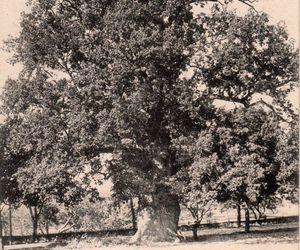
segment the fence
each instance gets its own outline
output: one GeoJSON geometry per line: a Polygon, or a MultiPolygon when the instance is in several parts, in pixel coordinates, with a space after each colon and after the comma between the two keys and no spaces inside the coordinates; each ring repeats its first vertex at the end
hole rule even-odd
{"type": "MultiPolygon", "coordinates": [[[[260,223],[269,224],[287,223],[294,222],[298,222],[299,218],[299,216],[289,216],[287,217],[269,217],[260,221],[262,222],[260,223]]],[[[213,223],[205,223],[197,225],[196,227],[200,229],[203,228],[212,228],[231,227],[235,227],[233,226],[237,225],[237,221],[225,221],[227,222],[213,223]]],[[[191,224],[187,225],[180,225],[180,229],[184,231],[190,231],[193,229],[194,225],[195,224],[191,224]]],[[[254,224],[258,222],[255,220],[250,220],[250,224],[254,224]]],[[[245,223],[244,219],[243,221],[242,219],[241,223],[245,223]]]]}
{"type": "MultiPolygon", "coordinates": [[[[114,230],[89,231],[68,232],[51,234],[47,235],[37,235],[37,241],[59,241],[77,238],[90,237],[94,237],[117,236],[129,236],[134,234],[136,230],[130,229],[118,229],[114,230]]],[[[272,224],[285,223],[298,222],[300,216],[290,216],[286,217],[276,217],[264,219],[261,223],[272,224]]],[[[238,223],[235,221],[227,221],[229,222],[213,223],[196,225],[199,229],[214,228],[229,227],[233,227],[238,223]]],[[[12,236],[12,240],[13,244],[18,244],[23,243],[30,242],[33,237],[28,235],[26,236],[12,236]]],[[[192,231],[194,224],[188,225],[180,225],[179,228],[183,231],[192,231]]],[[[9,241],[9,236],[4,236],[3,241],[4,245],[7,245],[9,241]]],[[[256,223],[255,219],[250,221],[251,225],[252,224],[256,223]]],[[[241,222],[244,223],[244,221],[241,222]]]]}

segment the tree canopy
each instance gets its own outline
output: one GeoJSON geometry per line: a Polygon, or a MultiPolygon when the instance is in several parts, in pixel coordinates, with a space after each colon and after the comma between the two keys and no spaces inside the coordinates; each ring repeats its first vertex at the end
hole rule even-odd
{"type": "MultiPolygon", "coordinates": [[[[25,66],[17,80],[8,80],[2,97],[3,111],[7,116],[11,136],[8,147],[14,154],[26,157],[20,173],[32,173],[35,169],[37,176],[53,176],[53,184],[67,192],[80,175],[87,185],[91,174],[108,174],[114,182],[114,192],[139,196],[141,218],[138,231],[134,239],[156,241],[174,239],[180,211],[178,195],[172,193],[168,184],[169,178],[195,162],[194,155],[187,153],[184,147],[190,142],[200,140],[216,115],[214,100],[218,98],[240,103],[246,107],[254,105],[252,101],[256,94],[270,95],[285,112],[290,106],[284,97],[293,89],[297,73],[297,55],[283,27],[268,24],[267,15],[252,12],[244,17],[239,17],[235,14],[215,7],[211,13],[197,15],[193,14],[193,4],[205,5],[207,1],[161,0],[116,0],[112,1],[76,0],[30,0],[31,12],[23,15],[21,23],[22,30],[18,37],[7,42],[8,46],[14,53],[12,62],[20,62],[25,66]],[[101,158],[106,152],[112,154],[105,165],[101,158]]],[[[257,157],[252,155],[238,160],[243,167],[243,159],[253,165],[257,157]]]]}
{"type": "Polygon", "coordinates": [[[208,96],[215,98],[217,100],[230,101],[245,107],[258,106],[265,106],[283,119],[284,118],[290,121],[297,119],[297,115],[288,98],[289,94],[294,91],[298,84],[298,52],[295,48],[293,42],[289,37],[283,22],[276,25],[269,24],[269,17],[264,13],[258,13],[253,10],[248,13],[244,16],[238,16],[234,11],[221,10],[217,7],[214,7],[211,15],[198,15],[198,23],[203,26],[205,31],[201,33],[199,47],[195,59],[191,62],[191,66],[194,70],[194,77],[198,78],[200,83],[205,85],[208,96]]]}

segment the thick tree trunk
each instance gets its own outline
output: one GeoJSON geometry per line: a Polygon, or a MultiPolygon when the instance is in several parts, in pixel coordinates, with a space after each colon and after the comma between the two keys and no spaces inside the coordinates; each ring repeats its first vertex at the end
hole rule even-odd
{"type": "Polygon", "coordinates": [[[241,227],[241,208],[240,204],[237,204],[237,227],[241,227]]]}
{"type": "Polygon", "coordinates": [[[245,232],[248,233],[250,232],[250,218],[249,209],[247,206],[245,209],[245,232]]]}
{"type": "Polygon", "coordinates": [[[138,213],[138,218],[137,223],[138,229],[135,235],[132,237],[131,242],[136,244],[140,243],[161,242],[167,241],[171,242],[177,240],[178,220],[179,222],[180,208],[179,203],[177,197],[167,192],[165,188],[160,188],[152,196],[150,200],[147,205],[138,213]]]}

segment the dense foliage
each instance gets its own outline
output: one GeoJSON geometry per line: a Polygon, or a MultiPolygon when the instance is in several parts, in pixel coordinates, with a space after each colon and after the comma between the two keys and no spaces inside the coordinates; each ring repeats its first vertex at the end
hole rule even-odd
{"type": "MultiPolygon", "coordinates": [[[[122,0],[106,1],[84,0],[30,0],[31,12],[23,15],[21,23],[22,30],[18,37],[7,42],[8,47],[14,54],[11,62],[19,62],[25,65],[17,80],[9,79],[6,84],[3,96],[3,112],[7,117],[9,133],[8,151],[24,160],[16,171],[25,203],[35,207],[42,204],[48,195],[60,202],[71,203],[81,199],[83,192],[96,179],[100,183],[106,178],[111,177],[115,196],[125,199],[138,196],[140,217],[148,220],[144,229],[140,225],[136,240],[162,240],[174,238],[179,216],[179,201],[183,199],[182,189],[175,192],[169,181],[182,173],[203,171],[205,177],[192,174],[198,179],[212,177],[232,199],[241,199],[245,202],[257,202],[257,195],[262,196],[277,189],[276,184],[267,184],[275,180],[279,168],[274,159],[276,128],[271,135],[260,130],[264,126],[274,126],[265,123],[272,115],[260,109],[263,105],[287,122],[294,117],[292,108],[286,97],[293,90],[297,76],[297,55],[283,27],[269,24],[267,15],[251,12],[243,17],[215,6],[211,13],[195,15],[192,7],[200,3],[203,7],[207,1],[161,0],[122,0]],[[215,105],[216,98],[244,106],[247,110],[228,112],[218,122],[220,112],[215,105]],[[264,101],[260,95],[268,95],[277,105],[264,101]],[[237,177],[236,181],[228,182],[232,177],[237,177]],[[244,174],[240,179],[235,173],[244,174]],[[257,111],[251,106],[258,106],[257,111]]],[[[192,184],[186,191],[196,191],[215,189],[200,182],[200,186],[192,184]]],[[[201,195],[192,195],[193,199],[204,199],[201,195]]]]}

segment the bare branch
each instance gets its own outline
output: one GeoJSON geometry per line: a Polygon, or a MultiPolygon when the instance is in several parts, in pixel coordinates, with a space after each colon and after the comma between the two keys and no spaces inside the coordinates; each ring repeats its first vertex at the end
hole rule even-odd
{"type": "Polygon", "coordinates": [[[69,224],[72,217],[70,216],[67,220],[63,225],[62,227],[58,229],[58,233],[60,233],[64,231],[65,231],[65,229],[68,225],[69,224]]]}

